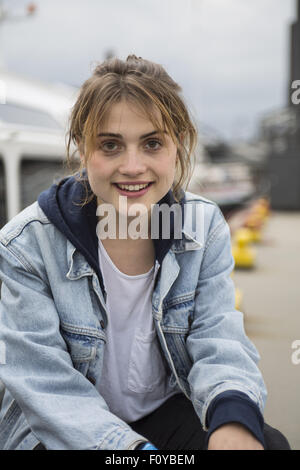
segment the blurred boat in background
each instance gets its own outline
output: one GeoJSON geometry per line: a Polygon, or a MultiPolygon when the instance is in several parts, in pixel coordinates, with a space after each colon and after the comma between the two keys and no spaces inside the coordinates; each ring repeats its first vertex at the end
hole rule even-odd
{"type": "Polygon", "coordinates": [[[251,173],[248,167],[242,163],[233,163],[229,162],[224,164],[208,163],[198,163],[195,168],[189,187],[190,191],[203,196],[217,203],[222,209],[226,213],[245,203],[255,195],[255,185],[253,181],[251,173]]]}
{"type": "Polygon", "coordinates": [[[269,184],[268,175],[266,169],[268,147],[264,141],[249,142],[241,141],[227,143],[216,137],[208,139],[206,135],[201,132],[202,128],[200,124],[199,129],[200,142],[202,146],[201,151],[196,153],[196,162],[192,177],[187,190],[200,195],[217,203],[221,209],[225,217],[228,218],[235,212],[248,206],[256,199],[263,197],[268,197],[269,189],[269,184]]]}
{"type": "Polygon", "coordinates": [[[0,227],[25,207],[35,201],[39,193],[48,186],[56,179],[64,175],[66,171],[63,165],[65,154],[65,136],[68,117],[78,89],[61,84],[47,83],[21,76],[4,69],[0,69],[0,80],[2,92],[2,98],[0,106],[0,227]]]}

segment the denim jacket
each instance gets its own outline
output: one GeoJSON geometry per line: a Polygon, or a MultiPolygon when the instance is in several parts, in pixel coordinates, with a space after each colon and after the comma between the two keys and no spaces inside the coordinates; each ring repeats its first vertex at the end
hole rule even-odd
{"type": "MultiPolygon", "coordinates": [[[[0,339],[2,350],[0,376],[5,388],[0,415],[0,449],[32,449],[41,442],[47,449],[72,449],[123,450],[135,448],[145,438],[132,430],[129,425],[110,412],[107,405],[95,387],[100,381],[106,338],[107,315],[105,290],[98,266],[95,242],[95,212],[85,215],[85,224],[69,204],[79,183],[67,178],[63,184],[44,194],[41,198],[12,219],[0,232],[0,278],[2,282],[0,309],[0,339]]],[[[181,238],[156,242],[160,267],[152,298],[152,311],[161,350],[170,370],[170,383],[191,400],[205,430],[209,430],[210,424],[224,406],[239,402],[241,407],[236,419],[227,417],[227,421],[243,421],[243,407],[249,412],[251,406],[257,416],[263,413],[266,395],[265,385],[257,365],[259,358],[257,351],[245,334],[242,313],[235,309],[234,285],[230,275],[234,266],[228,225],[216,204],[187,191],[184,198],[185,210],[181,238]],[[200,222],[195,231],[192,210],[200,222]]]]}

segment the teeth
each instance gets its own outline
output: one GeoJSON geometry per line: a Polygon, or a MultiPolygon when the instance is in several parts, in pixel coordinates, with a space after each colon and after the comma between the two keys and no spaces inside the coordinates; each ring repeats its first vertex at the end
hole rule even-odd
{"type": "Polygon", "coordinates": [[[149,185],[149,183],[145,184],[137,185],[126,185],[116,184],[122,189],[123,189],[131,191],[138,191],[142,189],[143,189],[149,185]]]}

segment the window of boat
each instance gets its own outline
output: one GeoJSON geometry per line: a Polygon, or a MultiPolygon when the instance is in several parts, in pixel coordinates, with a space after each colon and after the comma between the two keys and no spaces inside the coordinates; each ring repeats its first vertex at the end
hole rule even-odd
{"type": "Polygon", "coordinates": [[[68,169],[64,167],[63,159],[50,159],[45,158],[41,159],[31,158],[28,156],[22,158],[20,167],[21,175],[20,173],[21,189],[21,209],[23,209],[37,200],[38,197],[41,192],[51,186],[55,182],[59,181],[63,177],[70,173],[68,169]]]}
{"type": "Polygon", "coordinates": [[[10,124],[27,125],[25,126],[40,127],[50,129],[61,129],[61,125],[49,114],[47,112],[24,106],[17,105],[12,103],[6,102],[5,105],[0,105],[0,120],[10,124]]]}
{"type": "Polygon", "coordinates": [[[5,169],[3,159],[1,155],[0,156],[0,228],[3,227],[7,220],[7,215],[6,186],[5,173],[5,169]]]}

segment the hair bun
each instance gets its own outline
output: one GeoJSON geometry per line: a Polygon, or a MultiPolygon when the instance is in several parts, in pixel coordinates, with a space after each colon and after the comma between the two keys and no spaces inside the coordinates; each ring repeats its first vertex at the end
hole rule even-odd
{"type": "Polygon", "coordinates": [[[127,62],[132,60],[134,61],[143,60],[142,57],[137,57],[136,55],[132,54],[128,56],[126,60],[127,62]]]}

